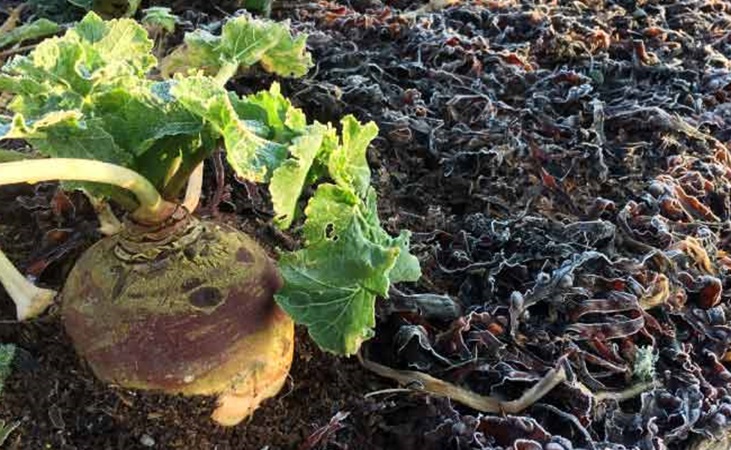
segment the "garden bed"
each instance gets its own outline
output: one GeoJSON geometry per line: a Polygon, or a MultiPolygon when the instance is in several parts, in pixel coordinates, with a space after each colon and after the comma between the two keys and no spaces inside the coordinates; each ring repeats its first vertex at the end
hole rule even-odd
{"type": "MultiPolygon", "coordinates": [[[[293,29],[309,34],[308,45],[316,65],[303,80],[281,80],[283,93],[314,120],[337,122],[348,113],[381,129],[368,154],[381,215],[388,231],[412,230],[412,252],[419,257],[424,275],[419,282],[399,285],[389,300],[379,301],[377,335],[363,348],[366,358],[393,369],[428,374],[480,394],[515,400],[554,369],[568,378],[519,413],[482,415],[461,403],[403,389],[365,369],[356,358],[340,358],[322,353],[299,328],[294,363],[286,388],[244,423],[230,429],[213,426],[209,418],[212,399],[171,397],[104,386],[80,363],[60,325],[57,306],[37,321],[15,324],[12,302],[0,292],[0,342],[17,344],[21,351],[0,403],[0,419],[22,422],[5,445],[15,449],[262,449],[542,449],[699,449],[726,434],[731,412],[729,277],[731,244],[731,158],[728,98],[731,92],[731,4],[699,0],[654,2],[606,1],[553,2],[483,1],[417,5],[404,1],[356,0],[348,2],[275,3],[273,18],[290,20],[293,29]]],[[[60,193],[54,184],[0,188],[0,249],[43,284],[58,289],[80,253],[100,238],[93,211],[81,195],[60,193]]],[[[217,181],[209,163],[200,215],[213,215],[251,234],[269,250],[298,247],[297,237],[275,230],[266,188],[236,180],[228,169],[222,203],[211,206],[217,181]]],[[[226,9],[182,2],[172,7],[194,27],[221,20],[226,9]]],[[[253,71],[231,84],[241,94],[267,88],[276,77],[253,71]]]]}

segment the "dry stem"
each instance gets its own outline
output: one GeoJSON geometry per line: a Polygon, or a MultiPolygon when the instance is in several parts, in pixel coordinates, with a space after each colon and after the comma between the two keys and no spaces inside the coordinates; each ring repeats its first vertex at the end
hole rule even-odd
{"type": "Polygon", "coordinates": [[[523,393],[520,398],[510,401],[506,401],[496,397],[484,396],[421,372],[413,371],[396,370],[366,359],[359,354],[360,363],[366,368],[384,377],[391,378],[408,387],[434,395],[446,397],[482,412],[501,414],[504,413],[515,414],[529,407],[538,401],[558,385],[567,380],[567,374],[563,362],[556,368],[551,369],[539,382],[523,393]]]}

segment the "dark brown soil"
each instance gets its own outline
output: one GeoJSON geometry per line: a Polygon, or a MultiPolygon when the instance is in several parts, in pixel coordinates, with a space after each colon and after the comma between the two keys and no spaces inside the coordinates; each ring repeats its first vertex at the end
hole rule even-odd
{"type": "Polygon", "coordinates": [[[290,381],[281,395],[265,404],[248,423],[229,429],[215,426],[209,419],[213,399],[203,398],[186,399],[132,392],[108,387],[96,381],[90,372],[78,362],[56,318],[49,318],[38,323],[2,333],[4,341],[15,341],[25,349],[23,367],[7,381],[10,387],[4,396],[0,417],[7,420],[23,420],[20,429],[10,437],[9,449],[143,449],[145,441],[155,440],[154,449],[258,449],[267,446],[273,449],[297,448],[313,431],[327,423],[330,417],[340,411],[347,411],[361,407],[364,392],[379,385],[354,362],[324,355],[312,346],[305,336],[300,332],[290,381]]]}

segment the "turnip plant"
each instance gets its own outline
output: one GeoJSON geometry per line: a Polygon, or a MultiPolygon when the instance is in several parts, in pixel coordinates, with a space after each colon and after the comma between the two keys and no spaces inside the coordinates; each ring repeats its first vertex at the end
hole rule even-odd
{"type": "MultiPolygon", "coordinates": [[[[293,37],[286,24],[241,17],[229,19],[218,36],[200,30],[187,35],[185,44],[160,63],[152,54],[153,44],[142,26],[130,19],[105,21],[92,12],[62,36],[44,40],[29,55],[15,57],[0,71],[0,90],[16,94],[8,106],[14,115],[0,122],[0,139],[19,138],[28,141],[43,158],[27,160],[24,154],[0,152],[0,184],[61,180],[68,189],[82,189],[97,204],[111,201],[128,211],[121,228],[86,251],[74,266],[59,296],[63,323],[76,349],[100,379],[125,387],[189,394],[217,394],[219,399],[213,418],[219,423],[232,426],[246,417],[265,399],[277,393],[286,379],[293,353],[293,321],[303,323],[322,350],[351,355],[373,334],[375,297],[386,297],[391,283],[419,279],[419,262],[408,251],[409,232],[392,237],[380,225],[366,157],[367,148],[379,131],[374,123],[360,124],[353,116],[344,117],[339,127],[310,121],[282,95],[276,82],[269,90],[242,97],[224,88],[232,77],[256,64],[279,76],[302,76],[312,64],[303,35],[293,37]],[[230,226],[192,216],[200,194],[203,161],[222,145],[230,166],[241,179],[268,184],[277,226],[286,230],[296,222],[302,233],[302,249],[279,253],[275,264],[254,240],[230,226]],[[315,194],[305,199],[311,185],[315,194]]],[[[0,255],[0,280],[17,305],[19,319],[35,317],[53,302],[54,292],[35,287],[0,255]]]]}

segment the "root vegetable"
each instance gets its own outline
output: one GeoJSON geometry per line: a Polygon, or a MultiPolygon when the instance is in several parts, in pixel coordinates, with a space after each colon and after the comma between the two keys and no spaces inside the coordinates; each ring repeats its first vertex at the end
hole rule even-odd
{"type": "Polygon", "coordinates": [[[169,222],[157,227],[126,226],[125,232],[99,241],[81,257],[67,279],[62,295],[62,315],[65,328],[78,352],[100,380],[126,387],[192,395],[220,395],[218,408],[212,416],[221,425],[235,425],[249,415],[263,400],[276,394],[284,384],[293,356],[294,323],[274,302],[273,295],[281,287],[282,281],[274,265],[263,250],[248,236],[228,226],[194,219],[181,208],[169,222]]]}

